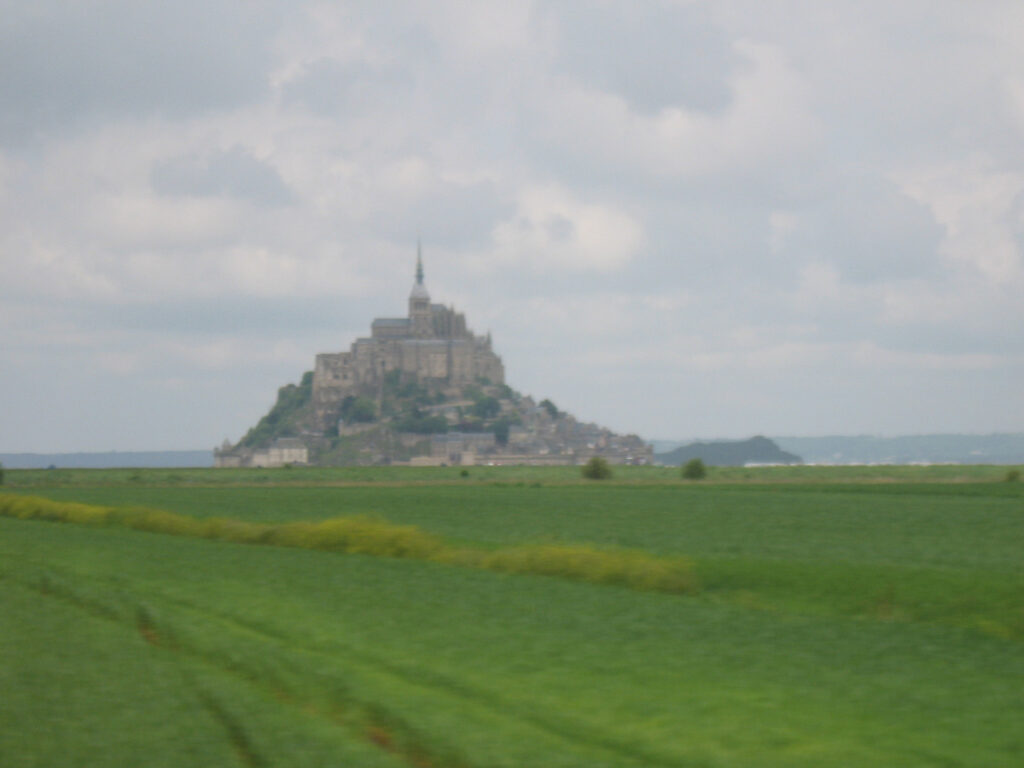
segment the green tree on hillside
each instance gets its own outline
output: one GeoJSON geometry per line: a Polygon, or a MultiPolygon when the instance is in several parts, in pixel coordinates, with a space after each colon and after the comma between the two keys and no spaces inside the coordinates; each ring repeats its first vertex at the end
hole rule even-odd
{"type": "Polygon", "coordinates": [[[395,427],[397,431],[402,432],[420,434],[426,434],[443,433],[448,431],[448,421],[443,415],[430,415],[423,412],[418,406],[414,405],[409,413],[396,422],[395,427]]]}
{"type": "Polygon", "coordinates": [[[376,407],[374,401],[364,396],[355,397],[350,395],[342,401],[341,411],[341,415],[346,424],[363,423],[367,423],[375,421],[376,417],[376,407]]]}
{"type": "Polygon", "coordinates": [[[544,408],[552,419],[557,419],[560,414],[559,410],[550,399],[544,399],[539,404],[540,407],[544,408]]]}
{"type": "Polygon", "coordinates": [[[500,403],[496,398],[489,396],[484,396],[475,402],[472,408],[472,413],[482,419],[488,419],[497,416],[501,409],[500,403]]]}
{"type": "Polygon", "coordinates": [[[276,402],[269,412],[252,428],[246,434],[238,444],[242,446],[254,447],[268,444],[278,437],[297,435],[294,422],[299,413],[310,404],[312,393],[313,371],[307,371],[303,376],[299,384],[289,384],[279,388],[276,402]]]}

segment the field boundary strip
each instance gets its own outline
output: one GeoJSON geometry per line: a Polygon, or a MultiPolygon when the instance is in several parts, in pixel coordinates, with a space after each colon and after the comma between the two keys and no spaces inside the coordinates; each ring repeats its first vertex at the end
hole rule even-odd
{"type": "Polygon", "coordinates": [[[0,494],[0,515],[13,518],[84,525],[118,527],[163,534],[247,544],[277,546],[423,561],[497,572],[539,575],[647,591],[687,594],[698,590],[692,563],[688,558],[659,556],[637,550],[603,549],[583,544],[527,544],[491,550],[456,545],[416,527],[362,517],[340,517],[317,522],[304,521],[276,524],[257,523],[221,518],[201,519],[162,510],[136,507],[106,507],[28,496],[0,494]]]}

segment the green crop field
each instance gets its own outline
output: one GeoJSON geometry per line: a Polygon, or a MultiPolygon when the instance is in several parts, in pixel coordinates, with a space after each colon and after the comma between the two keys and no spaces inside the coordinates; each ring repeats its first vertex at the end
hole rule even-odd
{"type": "Polygon", "coordinates": [[[1024,483],[1003,481],[1006,467],[713,469],[708,482],[683,482],[675,469],[618,469],[612,481],[586,482],[568,468],[490,468],[459,469],[6,471],[0,511],[0,765],[345,766],[1016,766],[1024,757],[1024,483]]]}

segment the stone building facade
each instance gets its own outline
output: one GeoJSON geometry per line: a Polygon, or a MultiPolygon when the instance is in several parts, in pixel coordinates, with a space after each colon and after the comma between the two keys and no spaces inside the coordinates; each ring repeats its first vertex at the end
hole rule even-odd
{"type": "Polygon", "coordinates": [[[307,465],[309,461],[309,451],[303,441],[297,438],[278,438],[269,447],[254,450],[234,449],[227,440],[222,447],[214,450],[214,466],[220,468],[254,467],[269,468],[281,467],[289,465],[307,465]]]}
{"type": "Polygon", "coordinates": [[[450,432],[433,435],[431,441],[431,456],[443,464],[458,465],[472,465],[477,463],[480,456],[495,453],[498,448],[494,432],[469,433],[450,432]]]}
{"type": "Polygon", "coordinates": [[[371,336],[357,339],[347,352],[323,353],[316,356],[312,394],[316,428],[324,432],[338,421],[342,402],[347,396],[374,395],[379,391],[385,375],[393,371],[426,384],[442,387],[460,387],[483,378],[495,384],[503,384],[505,380],[504,368],[500,357],[493,352],[490,334],[478,336],[470,332],[463,314],[441,304],[433,304],[424,283],[422,256],[418,252],[415,282],[408,298],[408,316],[401,318],[378,318],[371,323],[371,336]]]}

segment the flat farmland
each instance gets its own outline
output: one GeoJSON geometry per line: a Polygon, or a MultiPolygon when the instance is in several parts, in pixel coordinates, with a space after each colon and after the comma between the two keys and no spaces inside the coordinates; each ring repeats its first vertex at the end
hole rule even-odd
{"type": "Polygon", "coordinates": [[[417,528],[454,547],[497,552],[527,545],[587,545],[599,551],[639,551],[656,559],[686,557],[692,564],[696,588],[676,594],[527,573],[507,573],[412,557],[382,557],[248,544],[98,525],[0,518],[0,644],[0,765],[167,765],[706,766],[1000,766],[1024,764],[1024,495],[1019,483],[1000,482],[995,468],[962,477],[956,468],[875,475],[733,473],[706,484],[681,482],[673,472],[620,472],[612,482],[582,483],[566,471],[415,472],[394,469],[358,477],[340,472],[209,476],[203,472],[7,473],[7,494],[118,508],[145,507],[197,519],[219,518],[267,525],[357,517],[417,528]]]}

